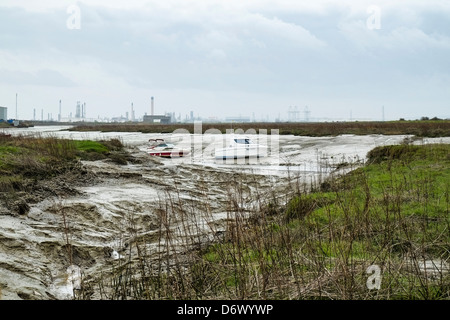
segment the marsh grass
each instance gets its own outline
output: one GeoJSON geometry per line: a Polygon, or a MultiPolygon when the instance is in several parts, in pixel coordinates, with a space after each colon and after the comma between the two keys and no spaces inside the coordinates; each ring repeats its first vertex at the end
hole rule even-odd
{"type": "Polygon", "coordinates": [[[106,141],[94,141],[84,140],[80,141],[64,139],[60,139],[55,137],[43,137],[39,135],[31,136],[19,136],[8,138],[2,138],[0,141],[0,180],[3,184],[3,190],[7,189],[8,180],[11,186],[14,190],[14,181],[21,178],[25,178],[40,179],[57,175],[68,169],[71,169],[78,160],[95,159],[106,159],[113,151],[122,151],[123,147],[121,141],[117,139],[113,139],[106,141]]]}
{"type": "MultiPolygon", "coordinates": [[[[55,137],[43,137],[39,135],[29,136],[19,135],[11,137],[1,137],[0,142],[0,195],[1,205],[13,212],[20,214],[26,214],[30,208],[28,203],[39,201],[45,194],[52,195],[66,192],[68,190],[59,190],[55,183],[45,186],[46,182],[66,174],[72,176],[83,175],[86,171],[79,160],[95,160],[111,158],[111,161],[124,163],[123,159],[126,152],[121,150],[121,142],[116,139],[109,141],[76,141],[65,139],[59,139],[55,137]]],[[[71,177],[67,183],[72,184],[71,177]]]]}
{"type": "MultiPolygon", "coordinates": [[[[360,122],[356,121],[350,122],[306,122],[294,123],[276,122],[224,123],[203,123],[202,128],[203,132],[212,129],[217,129],[224,134],[231,127],[238,127],[246,132],[250,129],[266,129],[269,133],[271,129],[278,129],[281,135],[314,136],[334,136],[342,134],[351,134],[362,135],[373,134],[396,135],[413,135],[419,137],[445,137],[450,136],[450,120],[421,120],[419,121],[366,121],[360,122]]],[[[156,124],[134,123],[125,123],[123,124],[82,124],[69,129],[75,131],[129,132],[156,133],[171,133],[178,129],[185,129],[194,134],[194,124],[156,124]]]]}
{"type": "Polygon", "coordinates": [[[264,193],[248,180],[232,180],[224,189],[227,195],[226,218],[220,223],[213,218],[207,187],[200,183],[193,199],[181,199],[176,189],[169,190],[161,197],[156,214],[160,223],[152,242],[147,241],[145,228],[134,235],[135,241],[131,243],[126,258],[113,262],[110,269],[103,274],[101,281],[85,283],[89,286],[99,285],[102,299],[439,299],[450,299],[450,279],[448,267],[450,261],[449,174],[449,145],[430,145],[416,146],[405,145],[379,147],[368,153],[368,163],[345,174],[318,179],[311,185],[300,176],[293,177],[289,190],[264,193]],[[374,265],[380,268],[380,288],[372,288],[368,284],[372,275],[367,269],[374,265]]]}

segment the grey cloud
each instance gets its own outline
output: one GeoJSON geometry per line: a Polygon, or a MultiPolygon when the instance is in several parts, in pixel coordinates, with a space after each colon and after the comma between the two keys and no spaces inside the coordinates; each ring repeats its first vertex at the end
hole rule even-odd
{"type": "MultiPolygon", "coordinates": [[[[70,30],[66,28],[67,11],[59,9],[33,13],[14,8],[1,8],[0,19],[3,28],[0,34],[0,50],[27,55],[38,62],[46,61],[45,67],[37,65],[38,73],[14,71],[17,66],[0,66],[0,80],[9,82],[67,86],[73,85],[66,70],[48,68],[48,62],[55,58],[61,63],[81,64],[86,61],[93,62],[109,77],[122,79],[132,86],[152,90],[157,87],[166,90],[203,90],[210,92],[238,91],[277,96],[307,96],[313,98],[354,96],[354,100],[380,95],[379,99],[406,96],[405,92],[430,79],[446,79],[450,72],[449,53],[450,23],[447,17],[449,12],[439,7],[413,7],[409,10],[398,5],[382,7],[381,30],[368,30],[366,24],[368,14],[363,6],[358,12],[336,4],[320,10],[290,10],[290,2],[285,2],[283,7],[258,6],[221,11],[217,8],[194,5],[167,6],[153,2],[140,9],[120,10],[91,5],[81,2],[81,30],[70,30]]],[[[450,98],[438,87],[434,88],[436,99],[450,98]]]]}
{"type": "Polygon", "coordinates": [[[19,71],[3,69],[0,69],[0,82],[11,85],[34,85],[43,86],[64,87],[68,87],[73,86],[76,84],[68,78],[64,76],[60,73],[56,71],[48,69],[43,69],[39,70],[35,73],[29,72],[19,71]]]}

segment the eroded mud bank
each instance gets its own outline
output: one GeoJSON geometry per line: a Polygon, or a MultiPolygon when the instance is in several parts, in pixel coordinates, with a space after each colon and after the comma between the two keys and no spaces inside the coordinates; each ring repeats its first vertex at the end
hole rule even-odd
{"type": "MultiPolygon", "coordinates": [[[[241,205],[244,210],[255,208],[275,194],[283,201],[298,184],[306,184],[326,178],[341,164],[346,163],[346,169],[362,164],[368,151],[376,146],[401,143],[405,136],[345,136],[317,138],[284,136],[279,138],[280,150],[277,166],[269,161],[262,160],[256,164],[230,164],[216,161],[212,158],[204,157],[199,161],[177,161],[149,157],[145,152],[146,143],[152,134],[136,134],[108,133],[107,137],[120,137],[135,160],[123,166],[106,160],[82,162],[79,170],[42,184],[42,190],[34,190],[32,195],[23,194],[24,202],[29,197],[34,197],[26,213],[21,215],[3,207],[0,212],[0,299],[70,299],[81,275],[86,279],[95,279],[117,259],[136,254],[131,248],[133,242],[140,241],[150,247],[156,258],[158,250],[165,250],[161,243],[161,212],[174,213],[169,217],[171,229],[177,230],[180,223],[192,225],[191,232],[201,241],[208,241],[223,230],[222,222],[226,220],[231,209],[241,205]],[[185,212],[185,217],[176,216],[177,212],[185,212]]],[[[105,139],[105,133],[77,133],[36,128],[40,133],[76,139],[105,139]]],[[[90,298],[99,298],[99,294],[94,292],[90,298]]],[[[437,139],[419,143],[441,141],[437,139]]],[[[180,251],[184,241],[180,238],[180,251]]]]}

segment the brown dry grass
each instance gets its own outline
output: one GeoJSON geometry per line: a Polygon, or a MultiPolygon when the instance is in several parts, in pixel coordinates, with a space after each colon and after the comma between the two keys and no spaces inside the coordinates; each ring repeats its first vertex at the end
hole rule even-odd
{"type": "MultiPolygon", "coordinates": [[[[398,135],[404,134],[422,137],[445,137],[450,136],[450,120],[429,120],[427,121],[400,121],[378,122],[331,122],[309,123],[261,123],[256,122],[248,123],[202,123],[202,133],[211,129],[217,129],[224,133],[228,130],[233,129],[241,129],[245,132],[252,129],[258,131],[265,128],[269,134],[271,129],[278,129],[280,134],[285,135],[318,136],[333,136],[343,134],[354,134],[358,135],[373,134],[398,135]]],[[[77,131],[130,132],[155,133],[171,133],[178,129],[184,129],[192,133],[194,132],[194,124],[161,124],[127,123],[120,124],[114,123],[108,124],[90,124],[78,125],[69,130],[77,131]]]]}

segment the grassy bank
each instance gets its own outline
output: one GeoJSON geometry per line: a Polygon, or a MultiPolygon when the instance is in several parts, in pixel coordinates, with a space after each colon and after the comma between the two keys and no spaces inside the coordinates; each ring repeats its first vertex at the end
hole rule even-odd
{"type": "Polygon", "coordinates": [[[146,245],[144,236],[134,235],[139,240],[130,245],[129,252],[136,250],[138,256],[116,261],[100,282],[85,282],[85,290],[80,293],[85,299],[90,288],[100,288],[104,299],[430,299],[450,299],[450,275],[447,268],[450,262],[450,218],[449,213],[450,145],[403,145],[379,147],[368,153],[368,164],[347,174],[315,183],[311,192],[300,176],[292,185],[295,195],[263,194],[238,181],[230,181],[225,191],[229,196],[226,227],[224,231],[214,225],[199,222],[201,217],[210,218],[207,193],[199,185],[197,200],[204,201],[203,210],[196,209],[185,200],[177,202],[177,195],[168,193],[157,212],[160,224],[157,242],[160,251],[146,245]],[[197,234],[204,227],[215,238],[205,242],[204,237],[197,234]]]}
{"type": "MultiPolygon", "coordinates": [[[[38,185],[69,172],[86,173],[79,160],[94,160],[110,158],[118,162],[124,161],[123,147],[120,141],[116,139],[105,141],[79,141],[51,138],[20,136],[0,136],[0,195],[7,208],[20,214],[26,213],[28,207],[27,202],[32,200],[31,194],[39,190],[38,185]]],[[[50,191],[48,187],[47,193],[58,192],[58,190],[50,191]]]]}
{"type": "MultiPolygon", "coordinates": [[[[397,135],[414,135],[420,137],[445,137],[450,136],[450,120],[423,120],[419,121],[397,121],[375,122],[332,122],[310,123],[232,123],[202,123],[202,132],[213,129],[216,129],[223,133],[230,129],[242,129],[245,133],[249,130],[253,129],[257,132],[262,129],[268,130],[269,135],[271,129],[278,129],[280,134],[285,135],[314,136],[333,136],[343,134],[354,134],[359,135],[374,134],[397,135]]],[[[78,125],[69,130],[78,131],[127,132],[158,133],[171,133],[178,129],[186,130],[192,134],[194,131],[194,124],[146,124],[142,123],[104,124],[98,124],[90,124],[78,125]]]]}
{"type": "Polygon", "coordinates": [[[0,137],[0,173],[3,178],[7,178],[16,175],[33,178],[41,178],[51,176],[60,172],[65,167],[69,166],[79,160],[103,159],[115,151],[121,151],[123,146],[119,140],[115,139],[108,141],[98,141],[81,140],[81,141],[62,139],[20,136],[16,137],[0,137]]]}

